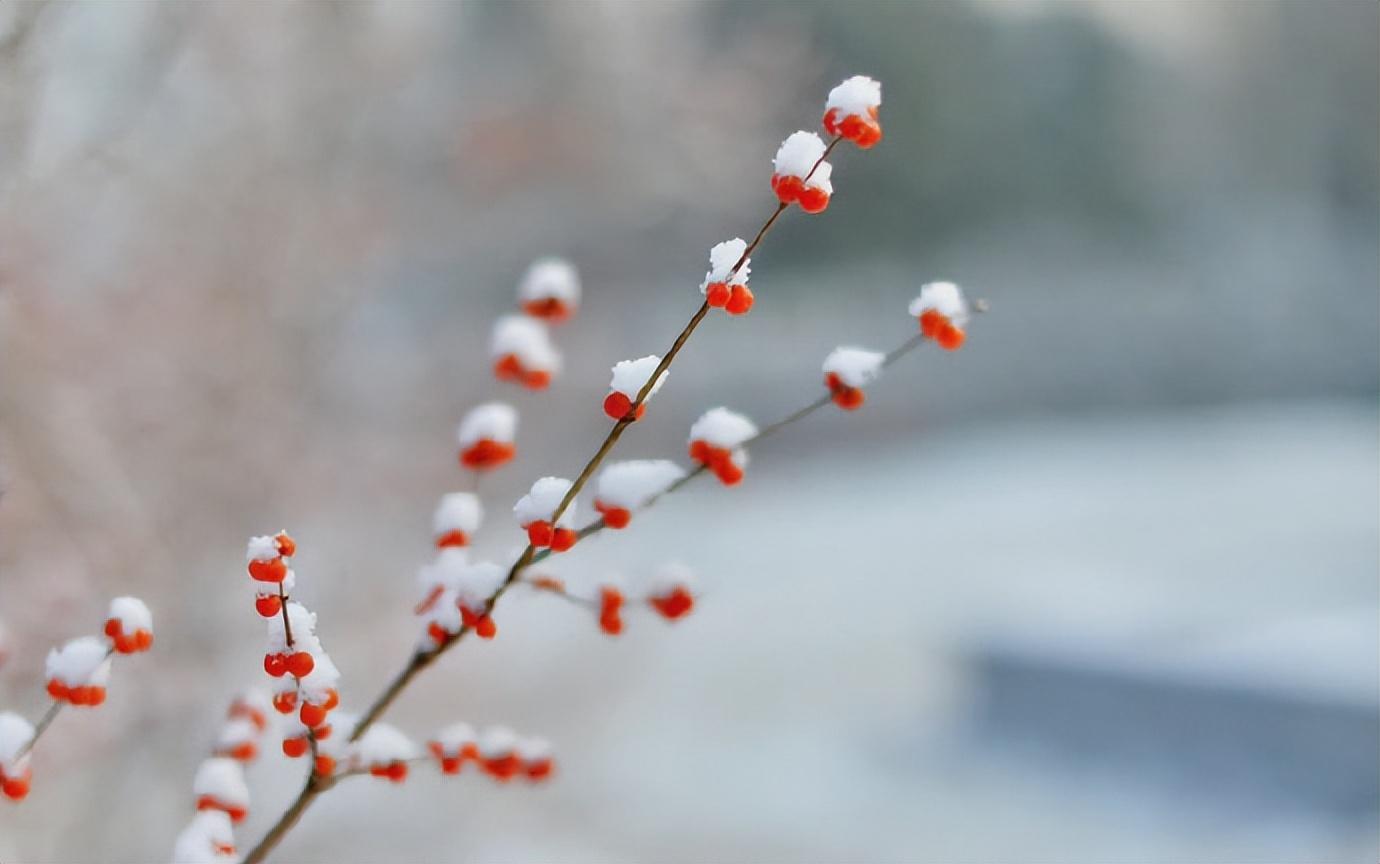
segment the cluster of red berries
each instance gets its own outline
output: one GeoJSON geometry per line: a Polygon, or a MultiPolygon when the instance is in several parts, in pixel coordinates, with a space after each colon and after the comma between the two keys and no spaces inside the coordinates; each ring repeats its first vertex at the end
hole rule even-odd
{"type": "Polygon", "coordinates": [[[733,449],[716,447],[703,440],[694,440],[689,447],[689,457],[707,468],[726,486],[732,486],[741,482],[745,474],[733,449]]]}

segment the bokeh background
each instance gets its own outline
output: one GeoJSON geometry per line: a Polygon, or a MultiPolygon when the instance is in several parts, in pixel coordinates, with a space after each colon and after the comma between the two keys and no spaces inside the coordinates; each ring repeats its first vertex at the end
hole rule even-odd
{"type": "MultiPolygon", "coordinates": [[[[922,351],[887,373],[857,416],[825,411],[759,448],[742,488],[701,483],[639,518],[631,531],[586,542],[550,570],[578,586],[681,558],[703,576],[700,608],[676,627],[643,615],[616,641],[558,600],[516,595],[501,608],[499,640],[455,649],[403,698],[390,718],[417,737],[456,718],[544,733],[559,747],[560,779],[541,790],[419,774],[401,788],[357,779],[320,801],[280,850],[283,861],[1374,861],[1380,852],[1378,501],[1380,12],[1363,2],[586,2],[7,4],[0,10],[0,617],[6,632],[0,704],[35,717],[43,707],[41,660],[51,643],[94,630],[112,594],[146,596],[158,620],[156,651],[118,665],[105,708],[64,713],[36,753],[34,794],[0,810],[0,860],[62,862],[163,860],[192,809],[190,781],[232,692],[260,682],[261,629],[242,570],[245,537],[287,526],[300,540],[299,595],[318,611],[350,705],[364,703],[406,658],[419,629],[408,613],[437,495],[460,487],[452,430],[467,406],[502,395],[523,411],[519,461],[488,483],[483,552],[506,560],[520,539],[505,510],[537,475],[576,472],[607,428],[599,409],[611,362],[664,349],[694,307],[710,244],[753,231],[774,204],[766,182],[778,140],[817,123],[828,88],[856,72],[883,80],[885,141],[871,152],[839,151],[834,204],[820,217],[790,213],[754,259],[752,315],[706,321],[622,455],[682,457],[687,424],[718,403],[769,422],[819,394],[821,358],[838,343],[887,348],[914,332],[904,308],[924,280],[952,278],[992,304],[958,355],[922,351]],[[568,255],[584,273],[585,306],[557,335],[569,368],[547,394],[508,391],[488,377],[487,333],[529,261],[568,255]]],[[[298,788],[302,766],[270,754],[250,771],[256,806],[239,839],[248,847],[298,788]]]]}

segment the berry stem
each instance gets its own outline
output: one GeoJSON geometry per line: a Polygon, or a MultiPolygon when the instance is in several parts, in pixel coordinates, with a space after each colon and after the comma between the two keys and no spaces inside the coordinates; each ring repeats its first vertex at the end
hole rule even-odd
{"type": "Polygon", "coordinates": [[[283,582],[278,582],[278,589],[280,600],[280,609],[284,627],[286,647],[291,648],[295,645],[292,633],[288,611],[288,599],[283,586],[283,582]]]}

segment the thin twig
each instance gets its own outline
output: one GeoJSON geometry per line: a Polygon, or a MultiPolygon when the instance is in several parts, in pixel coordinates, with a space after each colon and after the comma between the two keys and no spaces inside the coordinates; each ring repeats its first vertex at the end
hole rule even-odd
{"type": "Polygon", "coordinates": [[[30,739],[18,752],[14,758],[16,762],[30,752],[38,740],[49,727],[63,708],[65,703],[54,700],[46,710],[34,727],[34,732],[30,739]]]}

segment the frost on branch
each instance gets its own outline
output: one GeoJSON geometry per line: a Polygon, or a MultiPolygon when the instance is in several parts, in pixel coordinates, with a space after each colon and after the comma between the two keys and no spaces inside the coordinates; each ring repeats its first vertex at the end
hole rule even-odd
{"type": "Polygon", "coordinates": [[[407,778],[408,762],[419,755],[419,749],[406,735],[396,728],[386,723],[379,722],[372,725],[354,745],[354,754],[361,766],[367,769],[371,775],[385,778],[395,783],[401,783],[407,778]]]}
{"type": "Polygon", "coordinates": [[[747,417],[720,406],[705,413],[691,426],[689,456],[713,472],[724,485],[735,485],[742,480],[748,457],[743,445],[757,434],[757,427],[747,417]]]}
{"type": "Polygon", "coordinates": [[[560,258],[544,258],[532,263],[518,287],[518,297],[521,307],[526,314],[557,324],[568,320],[578,307],[581,289],[578,273],[572,264],[560,258]]]}
{"type": "Polygon", "coordinates": [[[109,637],[114,651],[124,654],[131,654],[148,650],[153,641],[152,615],[146,604],[137,598],[127,596],[114,598],[111,602],[104,629],[105,634],[109,637]]]}
{"type": "Polygon", "coordinates": [[[29,792],[31,777],[30,757],[26,751],[35,734],[34,727],[26,719],[12,712],[0,712],[0,792],[13,801],[22,801],[29,792]]]}
{"type": "Polygon", "coordinates": [[[604,468],[597,480],[594,507],[602,514],[606,527],[620,530],[629,524],[632,512],[645,506],[649,501],[662,493],[671,485],[685,476],[685,470],[669,460],[631,460],[612,463],[604,468]]]}
{"type": "Polygon", "coordinates": [[[477,471],[486,471],[499,467],[512,459],[516,452],[514,441],[518,418],[516,410],[504,403],[492,402],[479,405],[469,411],[463,419],[457,430],[457,438],[460,449],[460,461],[463,467],[477,471]]]}
{"type": "Polygon", "coordinates": [[[229,864],[238,860],[235,848],[231,818],[221,810],[206,810],[197,813],[184,830],[177,836],[172,857],[172,864],[229,864]]]}
{"type": "Polygon", "coordinates": [[[534,483],[530,491],[519,500],[514,507],[514,513],[521,527],[527,532],[531,545],[538,548],[549,547],[555,552],[563,552],[572,547],[578,539],[574,526],[576,515],[576,505],[573,500],[553,526],[552,518],[558,506],[572,486],[571,480],[554,477],[543,477],[534,483]]]}
{"type": "Polygon", "coordinates": [[[855,410],[865,402],[864,387],[876,379],[881,373],[886,357],[885,353],[850,347],[838,347],[827,356],[823,365],[826,386],[830,389],[832,401],[844,410],[855,410]]]}
{"type": "Polygon", "coordinates": [[[822,123],[828,133],[851,141],[863,149],[869,149],[881,140],[882,132],[878,117],[881,100],[881,83],[866,76],[852,76],[832,89],[828,95],[822,123]]]}
{"type": "Polygon", "coordinates": [[[491,342],[491,357],[494,363],[494,374],[500,381],[512,381],[530,389],[545,389],[561,368],[561,356],[551,341],[547,327],[539,320],[524,316],[506,316],[495,322],[491,342]]]}
{"type": "Polygon", "coordinates": [[[694,602],[693,588],[695,580],[693,572],[688,566],[678,562],[668,562],[657,569],[649,581],[647,592],[649,605],[659,614],[669,620],[676,620],[687,615],[693,610],[694,602]]]}
{"type": "Polygon", "coordinates": [[[926,338],[933,339],[941,348],[951,351],[956,350],[962,346],[966,338],[965,328],[969,318],[969,306],[960,288],[952,282],[933,282],[922,285],[920,293],[909,305],[909,314],[919,319],[921,332],[926,338]]]}
{"type": "Polygon", "coordinates": [[[826,209],[833,191],[831,182],[832,166],[828,161],[822,161],[827,149],[817,133],[798,131],[788,137],[781,145],[774,159],[774,171],[770,184],[782,204],[798,203],[804,212],[814,214],[826,209]]]}
{"type": "Polygon", "coordinates": [[[700,287],[701,293],[705,295],[708,305],[715,308],[723,308],[730,315],[745,315],[753,306],[754,296],[748,286],[751,259],[743,257],[747,249],[747,243],[739,237],[715,245],[710,251],[710,267],[700,287]],[[742,265],[735,270],[735,266],[741,259],[742,265]]]}
{"type": "Polygon", "coordinates": [[[109,657],[111,650],[106,643],[95,637],[86,636],[74,639],[57,649],[50,650],[46,662],[47,691],[53,699],[77,706],[98,706],[104,702],[111,665],[109,657]]]}
{"type": "Polygon", "coordinates": [[[439,548],[467,546],[472,536],[478,531],[482,521],[483,511],[478,496],[467,492],[458,492],[443,495],[433,515],[433,532],[435,545],[439,548]]]}
{"type": "Polygon", "coordinates": [[[214,757],[202,762],[196,773],[193,784],[193,792],[197,799],[197,810],[218,810],[227,814],[232,822],[238,823],[247,816],[249,805],[249,792],[240,762],[230,758],[214,757]]]}
{"type": "MultiPolygon", "coordinates": [[[[609,393],[604,403],[604,411],[612,420],[626,419],[638,395],[663,359],[655,354],[634,360],[620,361],[613,366],[609,393]]],[[[644,414],[646,404],[664,384],[669,373],[663,370],[649,390],[642,404],[638,405],[632,420],[640,420],[644,414]]]]}

